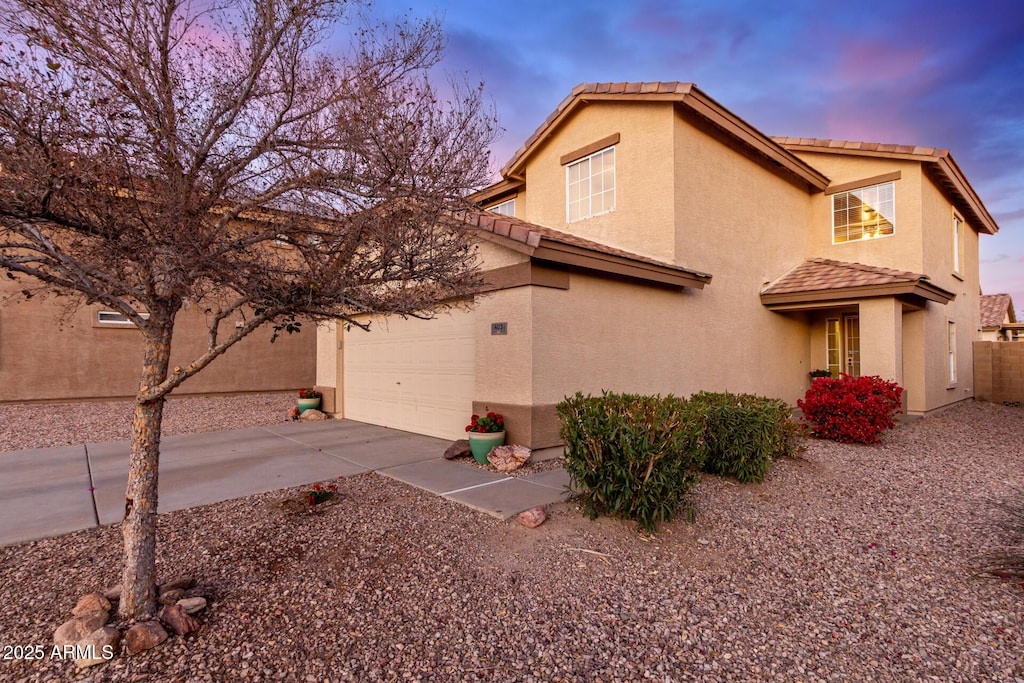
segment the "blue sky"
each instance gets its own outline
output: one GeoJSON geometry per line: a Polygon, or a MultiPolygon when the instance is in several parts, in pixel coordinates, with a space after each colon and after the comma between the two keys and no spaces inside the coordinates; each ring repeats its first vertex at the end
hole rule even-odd
{"type": "Polygon", "coordinates": [[[949,149],[1002,229],[996,236],[981,238],[981,284],[986,293],[1009,292],[1024,315],[1024,0],[884,0],[880,2],[834,2],[830,0],[733,0],[634,2],[627,0],[519,0],[507,3],[472,0],[377,0],[371,15],[383,21],[407,14],[421,18],[440,16],[449,41],[443,67],[484,83],[506,132],[493,150],[498,169],[577,83],[596,81],[690,81],[742,118],[769,135],[814,137],[921,145],[949,149]]]}

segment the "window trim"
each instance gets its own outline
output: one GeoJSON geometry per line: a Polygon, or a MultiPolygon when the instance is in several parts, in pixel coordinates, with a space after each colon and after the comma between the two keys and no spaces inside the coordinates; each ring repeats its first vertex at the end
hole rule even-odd
{"type": "Polygon", "coordinates": [[[964,260],[964,230],[965,222],[962,216],[953,208],[952,215],[951,237],[952,241],[952,274],[959,279],[963,280],[964,260]]]}
{"type": "MultiPolygon", "coordinates": [[[[597,150],[565,165],[565,195],[566,217],[567,223],[574,223],[612,212],[617,208],[617,157],[615,144],[597,150]],[[593,211],[593,200],[595,196],[592,186],[587,196],[590,210],[586,213],[581,212],[577,217],[573,218],[572,213],[571,175],[572,169],[586,163],[590,163],[590,170],[587,182],[591,183],[594,177],[592,159],[606,154],[611,151],[611,170],[612,174],[611,187],[611,206],[600,211],[593,211]]],[[[602,194],[607,190],[603,190],[602,194]]]]}
{"type": "MultiPolygon", "coordinates": [[[[856,187],[835,192],[831,194],[831,237],[833,245],[856,243],[860,243],[866,240],[871,240],[895,236],[897,220],[896,215],[896,189],[895,180],[887,180],[883,182],[867,185],[860,185],[856,187]],[[877,230],[872,237],[864,237],[863,221],[861,221],[861,237],[839,241],[836,238],[836,200],[842,195],[848,195],[855,192],[860,192],[877,188],[881,188],[887,185],[892,185],[892,207],[891,216],[884,217],[892,228],[892,232],[879,234],[877,230]]],[[[846,227],[848,235],[850,223],[846,227]]]]}
{"type": "MultiPolygon", "coordinates": [[[[134,323],[123,314],[119,312],[105,309],[98,309],[93,320],[93,327],[125,329],[132,329],[137,327],[134,323]],[[106,315],[107,319],[103,319],[106,315]]],[[[140,312],[139,315],[144,319],[148,319],[150,314],[146,312],[140,312]]]]}
{"type": "Polygon", "coordinates": [[[958,379],[957,350],[956,322],[947,318],[946,323],[946,351],[947,389],[951,389],[956,387],[958,379]]]}

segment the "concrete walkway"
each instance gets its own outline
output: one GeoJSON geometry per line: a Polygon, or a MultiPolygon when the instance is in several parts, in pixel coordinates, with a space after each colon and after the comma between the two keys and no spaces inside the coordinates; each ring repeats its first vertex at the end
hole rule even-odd
{"type": "MultiPolygon", "coordinates": [[[[535,506],[563,500],[569,476],[561,469],[515,478],[440,457],[450,442],[348,420],[330,420],[319,422],[292,422],[268,427],[164,437],[161,445],[159,507],[161,513],[373,471],[436,494],[503,519],[535,506]]],[[[0,453],[0,545],[7,545],[122,521],[129,454],[129,442],[111,442],[0,453]]]]}

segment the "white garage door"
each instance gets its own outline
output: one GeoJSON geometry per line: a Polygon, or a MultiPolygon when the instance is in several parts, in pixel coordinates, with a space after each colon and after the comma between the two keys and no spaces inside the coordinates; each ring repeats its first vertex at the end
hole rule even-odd
{"type": "Polygon", "coordinates": [[[345,418],[451,440],[464,437],[471,412],[474,387],[474,317],[472,311],[453,311],[428,320],[375,317],[369,333],[355,327],[344,332],[343,355],[343,409],[345,418]]]}

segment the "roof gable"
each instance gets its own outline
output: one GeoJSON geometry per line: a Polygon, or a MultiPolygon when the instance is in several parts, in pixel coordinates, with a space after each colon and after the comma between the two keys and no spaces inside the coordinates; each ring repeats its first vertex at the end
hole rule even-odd
{"type": "Polygon", "coordinates": [[[860,156],[867,156],[916,161],[921,163],[939,188],[951,197],[954,204],[976,229],[987,234],[995,234],[999,229],[998,225],[990,214],[948,150],[930,147],[825,139],[785,137],[774,137],[773,140],[791,152],[827,153],[860,156]]]}
{"type": "Polygon", "coordinates": [[[526,141],[501,171],[502,177],[522,179],[526,161],[579,107],[604,100],[646,102],[672,102],[678,107],[685,107],[722,130],[746,149],[769,160],[786,175],[811,190],[822,191],[828,184],[827,177],[709,97],[692,83],[674,82],[619,82],[615,83],[586,83],[576,86],[526,141]]]}

